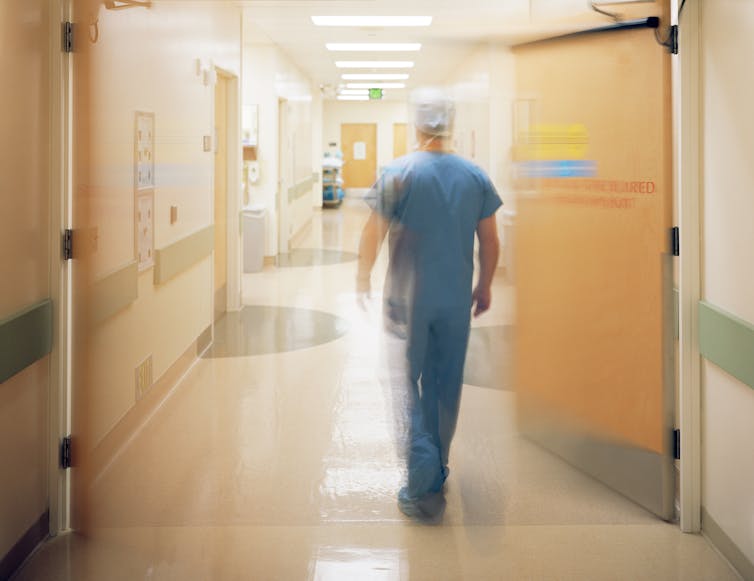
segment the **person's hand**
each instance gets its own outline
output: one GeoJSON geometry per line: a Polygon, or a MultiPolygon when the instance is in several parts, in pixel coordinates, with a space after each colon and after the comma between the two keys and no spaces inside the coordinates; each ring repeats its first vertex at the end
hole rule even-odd
{"type": "Polygon", "coordinates": [[[368,306],[371,299],[371,291],[369,278],[357,278],[356,291],[356,300],[359,307],[364,311],[368,311],[368,306]]]}
{"type": "Polygon", "coordinates": [[[489,309],[491,304],[492,295],[490,287],[485,287],[477,286],[474,290],[472,296],[472,304],[474,307],[473,316],[477,317],[489,309]]]}

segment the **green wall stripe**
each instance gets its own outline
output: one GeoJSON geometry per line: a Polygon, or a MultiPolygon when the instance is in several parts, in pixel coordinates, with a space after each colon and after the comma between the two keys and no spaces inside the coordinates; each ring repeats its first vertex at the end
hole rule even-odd
{"type": "Polygon", "coordinates": [[[703,356],[750,387],[754,388],[754,325],[743,320],[705,301],[699,302],[700,350],[703,356]]]}
{"type": "Polygon", "coordinates": [[[92,313],[95,321],[100,322],[115,314],[138,299],[138,265],[136,261],[132,262],[99,280],[94,284],[92,304],[92,313]]]}
{"type": "Polygon", "coordinates": [[[0,384],[51,352],[52,345],[52,302],[48,298],[41,302],[0,321],[0,384]]]}
{"type": "Polygon", "coordinates": [[[214,249],[214,226],[208,226],[164,248],[155,250],[154,284],[161,284],[193,266],[211,254],[214,249]]]}
{"type": "Polygon", "coordinates": [[[303,196],[311,192],[312,189],[319,179],[319,174],[315,172],[311,177],[305,179],[288,189],[288,197],[289,203],[294,201],[303,196]]]}

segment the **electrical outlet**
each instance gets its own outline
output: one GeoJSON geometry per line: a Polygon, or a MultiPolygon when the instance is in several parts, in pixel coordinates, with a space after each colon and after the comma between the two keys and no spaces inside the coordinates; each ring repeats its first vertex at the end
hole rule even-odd
{"type": "Polygon", "coordinates": [[[176,206],[170,206],[170,223],[171,225],[176,223],[178,219],[178,207],[176,206]]]}
{"type": "Polygon", "coordinates": [[[135,391],[136,401],[140,400],[152,385],[153,379],[152,355],[149,355],[145,360],[136,367],[135,372],[135,391]]]}
{"type": "Polygon", "coordinates": [[[203,151],[206,152],[211,152],[212,150],[212,138],[210,135],[207,135],[203,136],[203,151]]]}

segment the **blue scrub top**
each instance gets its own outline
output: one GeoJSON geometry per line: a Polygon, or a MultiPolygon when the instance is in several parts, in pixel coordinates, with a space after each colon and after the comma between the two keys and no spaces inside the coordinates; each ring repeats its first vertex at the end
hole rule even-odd
{"type": "Polygon", "coordinates": [[[391,223],[391,246],[390,277],[412,277],[410,302],[416,305],[435,307],[459,307],[470,308],[473,279],[473,257],[475,232],[480,221],[494,214],[502,202],[489,178],[481,168],[456,154],[440,152],[417,151],[397,159],[389,165],[367,195],[367,204],[391,223]]]}

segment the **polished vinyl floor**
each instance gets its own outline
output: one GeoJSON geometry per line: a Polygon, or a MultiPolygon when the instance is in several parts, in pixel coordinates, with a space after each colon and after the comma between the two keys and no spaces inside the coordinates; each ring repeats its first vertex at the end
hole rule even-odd
{"type": "Polygon", "coordinates": [[[278,265],[244,277],[244,310],[230,314],[216,326],[214,343],[163,405],[96,482],[93,504],[97,527],[92,535],[65,534],[46,544],[17,576],[17,580],[131,581],[135,580],[428,581],[455,580],[643,580],[722,581],[738,579],[701,536],[680,534],[678,527],[660,520],[516,434],[515,395],[507,381],[514,291],[500,276],[495,282],[492,310],[474,322],[459,426],[453,448],[445,514],[441,524],[425,525],[400,514],[394,497],[403,477],[393,422],[391,342],[381,331],[378,293],[365,311],[357,307],[354,284],[359,229],[367,214],[359,201],[351,200],[338,209],[320,211],[300,249],[278,265]]]}

